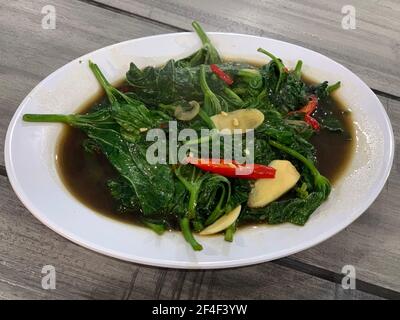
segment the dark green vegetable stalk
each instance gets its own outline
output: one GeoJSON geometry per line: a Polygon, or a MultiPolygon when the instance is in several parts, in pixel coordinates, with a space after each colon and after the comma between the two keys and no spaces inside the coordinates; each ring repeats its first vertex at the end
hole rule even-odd
{"type": "Polygon", "coordinates": [[[301,70],[303,62],[300,60],[299,60],[296,65],[294,71],[294,75],[295,73],[296,78],[300,80],[301,78],[301,70]]]}
{"type": "Polygon", "coordinates": [[[193,21],[192,25],[195,31],[199,37],[202,42],[202,48],[195,52],[189,56],[180,60],[176,61],[175,65],[180,68],[185,67],[192,67],[197,66],[203,64],[216,64],[221,63],[222,60],[219,55],[217,51],[211,42],[207,35],[202,28],[198,23],[199,22],[193,21]]]}
{"type": "Polygon", "coordinates": [[[140,220],[145,226],[149,228],[155,232],[159,235],[162,235],[166,230],[167,229],[165,223],[161,222],[155,222],[148,219],[144,219],[144,218],[140,220]]]}
{"type": "Polygon", "coordinates": [[[207,125],[208,129],[216,129],[214,122],[211,119],[208,115],[204,110],[200,109],[199,111],[199,115],[200,117],[206,125],[207,125]]]}
{"type": "Polygon", "coordinates": [[[224,87],[222,94],[221,92],[221,97],[224,98],[228,106],[232,106],[236,108],[240,108],[244,103],[242,99],[232,90],[230,88],[226,87],[225,89],[224,87]]]}
{"type": "Polygon", "coordinates": [[[204,174],[198,169],[191,165],[181,165],[175,168],[174,172],[176,176],[185,187],[189,193],[189,199],[187,207],[187,212],[184,217],[180,217],[180,227],[186,241],[192,246],[194,250],[202,250],[202,246],[196,241],[192,234],[190,226],[190,221],[196,219],[196,209],[198,198],[202,184],[207,178],[208,174],[204,174]]]}
{"type": "Polygon", "coordinates": [[[225,230],[224,239],[225,241],[232,242],[233,240],[234,234],[236,231],[237,227],[237,223],[236,221],[225,230]]]}
{"type": "MultiPolygon", "coordinates": [[[[187,209],[183,217],[180,217],[180,222],[184,218],[193,223],[194,229],[197,231],[201,231],[204,226],[212,223],[227,211],[229,207],[226,205],[230,202],[231,192],[230,183],[228,179],[222,176],[203,172],[192,165],[181,165],[175,168],[174,172],[178,179],[185,187],[189,194],[187,209]],[[198,207],[202,208],[199,213],[198,207]]],[[[185,224],[185,230],[181,229],[184,233],[185,239],[190,239],[189,243],[193,244],[193,239],[189,238],[189,233],[191,233],[190,226],[185,224]]]]}
{"type": "Polygon", "coordinates": [[[190,219],[194,219],[196,215],[196,211],[197,201],[200,190],[201,185],[207,178],[209,174],[203,174],[203,172],[199,170],[195,167],[191,165],[181,165],[175,168],[174,172],[177,177],[186,188],[190,194],[188,205],[188,212],[187,217],[190,219]]]}
{"type": "Polygon", "coordinates": [[[200,68],[200,86],[202,91],[204,95],[204,100],[203,109],[207,114],[211,116],[219,113],[223,111],[219,100],[217,96],[212,92],[207,83],[206,76],[206,68],[203,64],[200,68]]]}
{"type": "MultiPolygon", "coordinates": [[[[206,226],[211,224],[213,223],[220,217],[230,209],[226,210],[226,198],[230,199],[230,194],[229,195],[225,195],[226,191],[224,187],[222,190],[222,193],[219,201],[214,209],[208,217],[205,223],[206,226]]],[[[229,193],[230,193],[230,189],[229,188],[229,193]]]]}
{"type": "Polygon", "coordinates": [[[207,35],[197,21],[192,21],[192,25],[197,34],[201,40],[203,44],[203,48],[205,52],[204,60],[203,64],[218,64],[222,62],[222,60],[220,57],[218,52],[211,42],[207,35]]]}
{"type": "Polygon", "coordinates": [[[182,232],[185,239],[192,247],[195,251],[200,251],[203,249],[202,245],[197,242],[192,233],[190,227],[190,222],[188,218],[186,217],[180,219],[180,227],[182,232]]]}
{"type": "Polygon", "coordinates": [[[278,82],[277,83],[275,88],[275,92],[276,94],[279,90],[283,81],[285,72],[285,67],[281,60],[276,57],[271,53],[262,48],[259,48],[257,51],[265,54],[272,59],[278,68],[279,74],[278,82]]]}
{"type": "Polygon", "coordinates": [[[263,81],[262,76],[259,71],[258,69],[250,68],[247,69],[246,68],[240,69],[234,74],[239,78],[239,80],[246,83],[249,87],[249,88],[244,88],[248,90],[250,88],[253,89],[261,89],[263,85],[263,81]]]}
{"type": "Polygon", "coordinates": [[[326,90],[327,90],[328,95],[329,95],[336,90],[340,88],[341,84],[341,82],[339,81],[334,84],[329,86],[328,86],[326,90]]]}
{"type": "Polygon", "coordinates": [[[208,216],[204,223],[206,226],[211,224],[214,222],[225,213],[229,212],[231,208],[229,204],[231,196],[231,186],[230,182],[227,178],[220,175],[214,174],[209,174],[204,184],[198,201],[201,205],[203,213],[205,211],[208,216]]]}
{"type": "Polygon", "coordinates": [[[98,81],[106,93],[107,96],[111,104],[117,103],[120,100],[117,98],[121,98],[126,101],[124,102],[130,103],[134,103],[135,101],[128,96],[118,90],[112,86],[111,85],[105,77],[99,68],[98,65],[89,60],[89,66],[98,81]]]}
{"type": "Polygon", "coordinates": [[[97,127],[104,127],[115,126],[116,124],[109,111],[110,110],[100,109],[100,110],[90,113],[82,115],[76,114],[65,115],[61,114],[23,114],[23,120],[29,122],[53,122],[64,123],[76,127],[80,128],[96,126],[97,127]]]}

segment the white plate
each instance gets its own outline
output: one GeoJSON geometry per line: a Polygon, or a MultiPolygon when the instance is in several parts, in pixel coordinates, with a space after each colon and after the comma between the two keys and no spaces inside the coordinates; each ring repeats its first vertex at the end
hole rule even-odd
{"type": "Polygon", "coordinates": [[[394,147],[393,133],[386,112],[375,94],[355,75],[343,66],[320,54],[295,45],[271,39],[238,34],[210,33],[210,38],[224,57],[265,62],[267,58],[256,51],[258,47],[263,47],[282,59],[291,68],[298,58],[304,61],[304,73],[317,80],[342,81],[342,86],[338,94],[352,110],[356,128],[357,145],[355,154],[343,178],[337,182],[328,200],[312,216],[304,228],[288,224],[241,229],[237,232],[233,243],[224,242],[222,236],[199,238],[205,250],[195,253],[178,232],[169,232],[159,237],[149,230],[115,221],[94,212],[72,197],[62,183],[56,170],[55,157],[57,139],[62,128],[60,124],[24,123],[21,116],[25,113],[73,113],[100,88],[86,63],[90,59],[99,64],[108,79],[115,81],[122,79],[129,66],[129,62],[134,61],[140,67],[163,64],[167,59],[184,57],[199,48],[200,42],[193,33],[177,33],[131,40],[98,50],[73,61],[53,73],[40,83],[23,101],[16,112],[8,128],[5,147],[5,161],[9,179],[16,193],[25,206],[41,221],[50,228],[65,237],[83,246],[110,256],[139,263],[166,267],[185,268],[222,268],[248,265],[275,259],[301,251],[319,243],[335,234],[347,226],[363,213],[376,198],[383,187],[389,174],[393,159],[394,147]]]}

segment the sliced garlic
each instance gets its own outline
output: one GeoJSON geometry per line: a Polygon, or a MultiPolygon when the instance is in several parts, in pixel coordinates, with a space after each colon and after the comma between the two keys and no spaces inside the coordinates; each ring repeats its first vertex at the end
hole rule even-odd
{"type": "Polygon", "coordinates": [[[215,125],[218,130],[226,130],[231,132],[231,134],[233,130],[240,130],[245,131],[250,129],[254,129],[263,123],[264,119],[264,114],[257,109],[240,109],[228,113],[222,114],[222,113],[212,116],[211,119],[215,125]]]}
{"type": "Polygon", "coordinates": [[[300,174],[290,161],[284,160],[274,160],[268,165],[276,169],[275,178],[269,179],[259,179],[255,181],[254,186],[249,194],[248,205],[250,208],[254,208],[263,207],[277,199],[288,191],[295,186],[297,182],[300,178],[300,174]]]}
{"type": "Polygon", "coordinates": [[[203,235],[209,235],[217,233],[222,231],[226,229],[235,222],[238,217],[239,217],[241,210],[241,204],[234,209],[228,213],[224,215],[217,220],[215,222],[204,229],[198,234],[203,235]]]}

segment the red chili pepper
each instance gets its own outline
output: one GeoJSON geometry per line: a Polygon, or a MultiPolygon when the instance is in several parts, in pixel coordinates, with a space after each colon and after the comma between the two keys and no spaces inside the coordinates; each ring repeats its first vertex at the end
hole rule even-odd
{"type": "Polygon", "coordinates": [[[233,81],[231,77],[222,70],[215,64],[211,64],[210,67],[212,72],[215,74],[228,85],[232,85],[233,83],[233,81]]]}
{"type": "Polygon", "coordinates": [[[311,94],[309,102],[303,107],[295,112],[299,112],[304,113],[308,115],[310,115],[314,112],[317,107],[318,103],[318,100],[316,96],[311,94]]]}
{"type": "Polygon", "coordinates": [[[275,178],[276,169],[272,167],[267,166],[258,164],[239,164],[233,160],[226,161],[223,159],[199,159],[188,157],[187,159],[189,163],[204,171],[215,173],[227,177],[232,177],[246,179],[254,179],[275,178]]]}
{"type": "Polygon", "coordinates": [[[316,110],[316,109],[318,105],[318,100],[316,96],[315,95],[311,95],[309,101],[305,106],[298,110],[294,111],[288,113],[289,115],[295,113],[304,113],[305,115],[304,119],[306,123],[308,123],[314,130],[318,131],[320,130],[320,126],[317,120],[310,115],[316,110]]]}
{"type": "Polygon", "coordinates": [[[314,130],[318,131],[320,130],[320,126],[317,120],[309,115],[310,114],[306,114],[304,119],[306,123],[308,123],[314,130]]]}

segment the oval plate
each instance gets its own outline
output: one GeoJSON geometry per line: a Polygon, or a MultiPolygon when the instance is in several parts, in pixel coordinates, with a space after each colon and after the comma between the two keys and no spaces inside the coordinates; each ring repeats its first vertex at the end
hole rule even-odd
{"type": "Polygon", "coordinates": [[[394,147],[393,132],[387,115],[380,101],[364,82],[343,66],[320,54],[295,45],[271,39],[239,34],[210,33],[211,39],[224,58],[266,62],[266,57],[255,50],[262,46],[282,59],[291,69],[299,58],[304,62],[304,73],[315,80],[342,81],[342,86],[337,93],[353,112],[357,141],[356,152],[344,175],[335,185],[330,197],[312,216],[304,228],[288,224],[241,228],[235,236],[233,243],[224,242],[222,236],[208,237],[198,237],[204,248],[202,252],[194,252],[178,232],[168,232],[160,237],[148,229],[115,221],[94,212],[72,197],[63,185],[57,172],[55,163],[57,139],[62,129],[60,124],[24,123],[21,116],[25,113],[74,113],[100,89],[88,66],[89,59],[97,63],[111,82],[115,82],[123,78],[132,60],[140,67],[165,63],[170,58],[180,58],[190,54],[200,47],[200,40],[192,33],[177,33],[132,40],[113,45],[88,54],[71,62],[53,73],[40,83],[22,102],[9,125],[5,146],[5,160],[8,176],[14,190],[23,203],[40,221],[59,234],[83,246],[101,253],[128,261],[157,266],[180,268],[224,268],[254,264],[290,255],[320,243],[346,227],[362,214],[376,198],[383,187],[389,174],[393,159],[394,147]]]}

